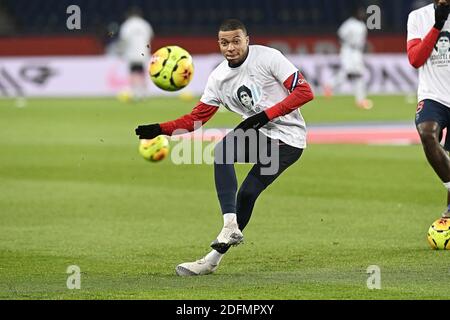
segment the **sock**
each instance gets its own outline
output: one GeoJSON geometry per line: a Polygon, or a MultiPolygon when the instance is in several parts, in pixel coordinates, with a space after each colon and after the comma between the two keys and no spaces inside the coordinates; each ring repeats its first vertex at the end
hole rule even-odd
{"type": "Polygon", "coordinates": [[[224,255],[215,250],[213,250],[205,256],[205,260],[206,260],[212,264],[214,265],[218,265],[223,257],[224,255]]]}
{"type": "Polygon", "coordinates": [[[367,98],[366,87],[364,79],[361,77],[357,79],[355,85],[355,94],[356,102],[359,103],[366,99],[367,98]]]}
{"type": "Polygon", "coordinates": [[[223,215],[224,222],[224,226],[231,224],[237,223],[237,215],[234,213],[227,213],[223,215]]]}
{"type": "Polygon", "coordinates": [[[449,191],[450,191],[450,182],[446,182],[448,183],[444,183],[444,187],[449,191]]]}

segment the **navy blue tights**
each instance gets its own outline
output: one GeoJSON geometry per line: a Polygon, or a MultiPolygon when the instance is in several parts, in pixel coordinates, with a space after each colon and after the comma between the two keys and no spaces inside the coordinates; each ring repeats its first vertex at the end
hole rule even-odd
{"type": "MultiPolygon", "coordinates": [[[[244,145],[234,144],[233,148],[226,149],[226,138],[215,147],[216,157],[214,166],[215,182],[217,193],[221,208],[223,214],[230,213],[236,213],[239,227],[242,230],[246,227],[252,214],[255,203],[260,194],[290,166],[294,163],[301,157],[303,150],[296,148],[275,140],[268,139],[268,144],[273,143],[279,148],[278,155],[278,170],[272,174],[262,174],[261,168],[270,166],[270,164],[262,164],[258,159],[242,184],[238,192],[238,185],[234,165],[235,162],[241,162],[250,163],[248,153],[250,149],[248,143],[244,145]],[[239,161],[237,155],[239,151],[246,155],[244,161],[239,161]]],[[[219,253],[224,253],[230,248],[228,248],[219,253]]],[[[271,148],[267,148],[269,156],[271,148]]]]}

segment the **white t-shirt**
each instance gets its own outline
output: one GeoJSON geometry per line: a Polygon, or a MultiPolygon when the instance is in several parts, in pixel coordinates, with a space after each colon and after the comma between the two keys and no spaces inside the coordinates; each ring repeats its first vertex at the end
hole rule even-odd
{"type": "MultiPolygon", "coordinates": [[[[241,115],[245,119],[275,105],[287,97],[289,93],[282,83],[299,70],[277,50],[265,46],[253,45],[249,47],[249,55],[242,65],[232,69],[225,60],[210,74],[201,102],[218,107],[222,105],[229,110],[241,115]]],[[[295,111],[287,115],[276,118],[259,130],[269,138],[281,140],[287,144],[299,148],[306,148],[306,127],[304,119],[299,111],[295,111]]]]}
{"type": "MultiPolygon", "coordinates": [[[[425,64],[419,68],[419,78],[418,97],[419,101],[426,99],[430,99],[450,107],[450,18],[446,22],[434,49],[430,57],[425,64]]],[[[408,19],[408,33],[407,40],[419,39],[423,40],[435,23],[435,16],[434,3],[411,12],[408,19]]]]}
{"type": "Polygon", "coordinates": [[[340,53],[342,68],[348,73],[364,73],[364,63],[363,54],[367,39],[368,31],[365,23],[353,17],[351,17],[342,24],[338,30],[338,35],[342,42],[341,51],[341,55],[340,53]]]}
{"type": "Polygon", "coordinates": [[[358,51],[363,52],[365,47],[368,32],[366,24],[364,22],[353,17],[351,17],[342,24],[338,30],[338,34],[340,38],[343,42],[343,47],[349,47],[353,49],[358,51]]]}
{"type": "Polygon", "coordinates": [[[153,30],[150,24],[145,20],[137,16],[129,17],[121,26],[120,31],[120,39],[122,43],[124,51],[124,56],[127,61],[131,63],[142,63],[147,62],[150,51],[149,47],[151,40],[153,37],[153,30]]]}

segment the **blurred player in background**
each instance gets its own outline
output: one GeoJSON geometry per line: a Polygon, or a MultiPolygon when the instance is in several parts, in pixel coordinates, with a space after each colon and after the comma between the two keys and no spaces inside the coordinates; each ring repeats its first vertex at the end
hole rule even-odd
{"type": "Polygon", "coordinates": [[[154,36],[153,28],[143,17],[141,9],[137,7],[134,7],[129,10],[128,17],[120,27],[119,35],[120,45],[123,55],[129,66],[130,75],[129,79],[130,85],[127,92],[124,92],[125,95],[129,94],[133,100],[140,100],[145,96],[146,88],[146,78],[147,74],[146,69],[146,65],[149,59],[148,58],[151,51],[150,44],[154,36]]]}
{"type": "Polygon", "coordinates": [[[203,96],[191,113],[176,120],[164,123],[140,126],[135,130],[140,139],[150,139],[162,134],[171,135],[178,129],[193,131],[195,122],[205,123],[215,115],[221,105],[240,115],[245,119],[216,146],[214,168],[216,190],[222,211],[224,224],[220,233],[211,244],[213,250],[202,259],[178,265],[176,271],[178,275],[185,276],[210,274],[216,270],[223,256],[232,245],[237,245],[243,241],[242,231],[249,222],[255,203],[260,194],[280,176],[283,172],[300,158],[306,145],[306,126],[298,108],[313,99],[313,94],[309,85],[295,66],[277,50],[262,46],[249,46],[249,39],[245,26],[239,20],[231,19],[221,24],[219,31],[219,47],[225,59],[210,75],[203,96]],[[271,173],[263,173],[265,168],[273,164],[263,163],[260,158],[260,150],[275,146],[278,152],[270,160],[279,164],[271,173]],[[238,191],[238,186],[234,166],[236,162],[255,163],[238,191]],[[235,138],[243,132],[253,134],[258,141],[243,141],[235,138]]]}
{"type": "Polygon", "coordinates": [[[407,52],[410,63],[419,70],[418,106],[416,114],[416,124],[423,146],[428,161],[448,191],[447,202],[448,206],[442,217],[450,218],[450,159],[447,152],[450,148],[450,51],[449,37],[450,23],[448,18],[450,11],[450,0],[433,0],[435,2],[410,13],[408,20],[407,52]],[[444,128],[448,128],[444,148],[440,143],[444,128]]]}
{"type": "Polygon", "coordinates": [[[367,90],[364,78],[366,71],[364,61],[364,53],[366,46],[367,36],[368,32],[366,24],[366,9],[363,7],[357,7],[354,11],[353,16],[348,19],[342,24],[338,30],[338,36],[341,43],[340,59],[341,63],[341,68],[335,78],[328,84],[324,84],[324,95],[328,97],[332,96],[334,91],[343,83],[348,79],[353,83],[353,87],[355,98],[355,102],[357,106],[363,109],[371,109],[373,106],[373,102],[367,98],[367,90]]]}

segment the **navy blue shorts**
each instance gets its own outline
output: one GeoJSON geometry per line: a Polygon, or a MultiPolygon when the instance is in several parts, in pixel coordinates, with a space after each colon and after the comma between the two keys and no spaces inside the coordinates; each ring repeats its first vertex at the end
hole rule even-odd
{"type": "Polygon", "coordinates": [[[426,122],[437,122],[439,125],[441,130],[439,139],[441,140],[443,135],[442,131],[447,127],[447,131],[444,148],[448,151],[450,151],[450,108],[440,103],[433,100],[427,99],[419,102],[416,113],[416,118],[415,120],[416,126],[421,123],[426,122]]]}
{"type": "Polygon", "coordinates": [[[256,141],[244,140],[237,139],[233,131],[226,135],[221,142],[216,145],[215,152],[215,163],[223,164],[244,163],[251,163],[255,164],[248,174],[255,176],[266,188],[281,175],[286,169],[299,160],[304,150],[289,145],[279,140],[275,140],[265,136],[264,134],[258,131],[257,135],[255,134],[256,141]],[[264,168],[274,168],[274,171],[264,173],[264,168]],[[277,154],[272,155],[273,147],[278,147],[277,154]],[[226,144],[233,142],[232,147],[226,144]]]}

